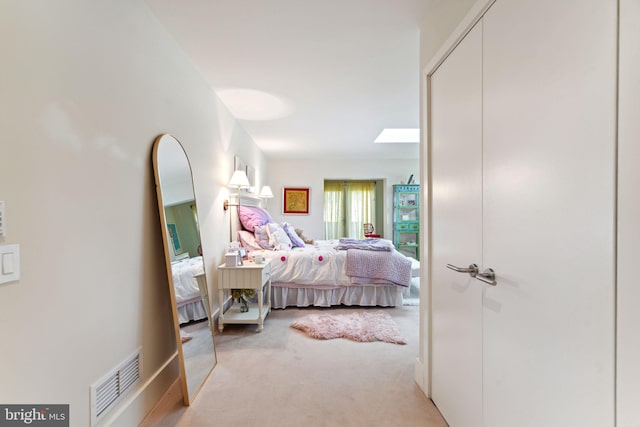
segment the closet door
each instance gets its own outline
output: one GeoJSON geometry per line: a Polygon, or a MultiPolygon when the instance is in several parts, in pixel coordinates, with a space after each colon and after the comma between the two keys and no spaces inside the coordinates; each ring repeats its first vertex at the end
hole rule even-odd
{"type": "Polygon", "coordinates": [[[431,149],[432,167],[431,171],[432,189],[432,306],[431,397],[449,424],[458,427],[477,427],[482,424],[482,284],[465,273],[455,272],[445,266],[449,263],[465,268],[471,263],[481,263],[482,235],[481,100],[482,35],[480,23],[466,37],[431,77],[431,149]]]}
{"type": "Polygon", "coordinates": [[[637,164],[640,157],[640,122],[637,117],[640,110],[640,28],[640,3],[636,0],[621,0],[620,5],[620,65],[619,98],[618,233],[617,310],[617,385],[617,427],[637,427],[640,416],[638,405],[640,399],[640,335],[637,330],[640,323],[640,287],[638,283],[637,265],[640,254],[640,192],[637,187],[640,182],[640,169],[637,164]]]}
{"type": "Polygon", "coordinates": [[[498,0],[484,17],[483,58],[483,131],[484,201],[483,243],[484,265],[495,270],[499,281],[496,287],[486,287],[483,304],[484,425],[490,427],[537,426],[614,426],[614,242],[616,98],[616,1],[593,0],[498,0]]]}

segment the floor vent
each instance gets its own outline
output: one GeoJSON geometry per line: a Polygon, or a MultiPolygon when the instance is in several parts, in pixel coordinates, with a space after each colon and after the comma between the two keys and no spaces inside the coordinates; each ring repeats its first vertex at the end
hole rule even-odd
{"type": "Polygon", "coordinates": [[[97,382],[91,386],[91,410],[92,426],[96,424],[124,395],[134,385],[140,381],[142,372],[141,347],[139,349],[97,382]]]}

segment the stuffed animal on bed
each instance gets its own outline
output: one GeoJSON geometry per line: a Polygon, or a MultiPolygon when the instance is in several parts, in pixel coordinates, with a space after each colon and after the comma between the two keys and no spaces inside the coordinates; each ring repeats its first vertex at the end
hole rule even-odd
{"type": "Polygon", "coordinates": [[[295,229],[296,234],[307,244],[313,244],[315,240],[307,238],[303,233],[303,230],[299,229],[295,229]]]}

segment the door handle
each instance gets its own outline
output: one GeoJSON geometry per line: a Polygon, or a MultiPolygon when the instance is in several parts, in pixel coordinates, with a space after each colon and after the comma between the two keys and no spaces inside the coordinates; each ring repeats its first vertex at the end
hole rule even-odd
{"type": "Polygon", "coordinates": [[[497,282],[495,278],[495,273],[493,269],[491,268],[486,268],[482,273],[478,273],[475,277],[476,279],[488,284],[492,286],[496,286],[497,282]]]}
{"type": "Polygon", "coordinates": [[[450,264],[447,264],[446,267],[454,271],[462,273],[470,273],[468,274],[472,277],[476,277],[478,273],[478,266],[475,264],[471,264],[466,268],[462,267],[458,267],[454,265],[450,264]]]}

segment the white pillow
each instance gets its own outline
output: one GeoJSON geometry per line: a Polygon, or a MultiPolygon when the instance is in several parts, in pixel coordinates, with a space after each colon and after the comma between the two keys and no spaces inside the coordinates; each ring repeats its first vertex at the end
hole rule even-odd
{"type": "Polygon", "coordinates": [[[269,223],[265,225],[269,236],[269,244],[277,249],[286,250],[290,250],[293,245],[289,237],[280,224],[274,223],[269,223]]]}
{"type": "Polygon", "coordinates": [[[260,246],[255,237],[254,234],[246,230],[238,230],[238,239],[240,242],[242,247],[246,248],[247,252],[250,252],[256,250],[260,250],[264,249],[260,246]]]}
{"type": "Polygon", "coordinates": [[[267,250],[271,250],[274,248],[269,243],[269,236],[268,231],[266,225],[262,226],[254,226],[254,234],[256,241],[261,248],[267,250]]]}

